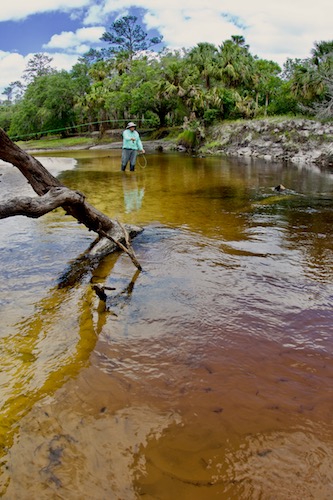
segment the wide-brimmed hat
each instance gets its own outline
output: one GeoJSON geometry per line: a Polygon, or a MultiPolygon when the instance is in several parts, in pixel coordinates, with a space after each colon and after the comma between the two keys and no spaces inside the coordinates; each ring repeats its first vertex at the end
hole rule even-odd
{"type": "Polygon", "coordinates": [[[129,122],[127,125],[126,129],[127,127],[127,129],[132,127],[136,127],[136,124],[133,122],[129,122]]]}

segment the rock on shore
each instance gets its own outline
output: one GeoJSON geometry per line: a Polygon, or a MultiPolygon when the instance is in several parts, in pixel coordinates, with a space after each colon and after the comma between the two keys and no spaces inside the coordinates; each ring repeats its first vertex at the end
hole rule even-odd
{"type": "Polygon", "coordinates": [[[208,140],[204,149],[206,153],[221,154],[232,156],[240,156],[260,158],[268,160],[282,160],[300,163],[311,163],[321,166],[333,166],[333,123],[323,123],[306,119],[292,119],[270,118],[270,119],[242,121],[222,124],[211,127],[208,140]]]}

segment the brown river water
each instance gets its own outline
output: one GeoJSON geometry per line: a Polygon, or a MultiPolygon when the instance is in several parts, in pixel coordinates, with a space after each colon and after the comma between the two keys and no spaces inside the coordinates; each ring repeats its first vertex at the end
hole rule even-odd
{"type": "MultiPolygon", "coordinates": [[[[109,256],[92,269],[80,265],[80,257],[96,237],[59,209],[37,220],[17,217],[0,221],[1,258],[0,279],[1,340],[0,495],[5,499],[177,500],[244,499],[333,499],[333,172],[305,166],[218,158],[196,158],[176,153],[146,154],[147,166],[141,157],[135,173],[120,173],[120,152],[109,149],[39,155],[39,159],[67,186],[84,191],[89,202],[113,218],[145,228],[132,242],[143,271],[138,272],[129,258],[120,252],[109,256]],[[92,283],[112,287],[105,304],[93,293],[92,283]],[[279,194],[272,188],[281,183],[289,189],[279,194]]],[[[28,184],[14,168],[1,164],[0,199],[30,192],[28,184]]]]}

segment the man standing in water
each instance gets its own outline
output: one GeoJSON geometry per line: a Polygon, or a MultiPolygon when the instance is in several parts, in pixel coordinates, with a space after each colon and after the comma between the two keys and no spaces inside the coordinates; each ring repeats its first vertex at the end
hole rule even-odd
{"type": "Polygon", "coordinates": [[[145,153],[139,134],[135,129],[136,128],[136,124],[130,121],[123,133],[122,157],[121,164],[121,170],[125,171],[128,162],[130,162],[130,171],[134,171],[135,169],[136,160],[138,151],[145,153]]]}

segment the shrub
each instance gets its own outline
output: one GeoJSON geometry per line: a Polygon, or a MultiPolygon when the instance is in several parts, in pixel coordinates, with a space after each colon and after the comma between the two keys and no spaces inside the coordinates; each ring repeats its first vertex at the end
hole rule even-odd
{"type": "Polygon", "coordinates": [[[213,124],[220,116],[220,111],[217,109],[209,109],[204,112],[204,122],[206,126],[213,124]]]}
{"type": "Polygon", "coordinates": [[[179,135],[177,140],[177,144],[183,146],[188,150],[192,150],[196,148],[197,144],[197,135],[195,131],[187,129],[188,130],[185,130],[179,135]]]}

